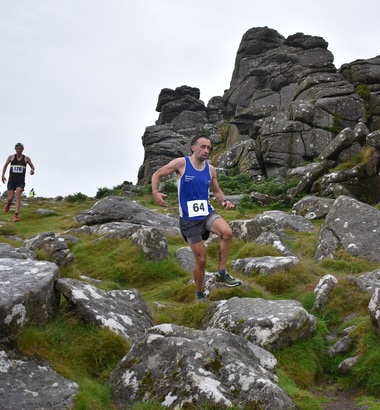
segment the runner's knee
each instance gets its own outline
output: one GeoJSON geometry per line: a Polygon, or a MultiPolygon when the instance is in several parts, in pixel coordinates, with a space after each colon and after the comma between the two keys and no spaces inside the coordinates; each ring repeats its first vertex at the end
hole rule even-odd
{"type": "Polygon", "coordinates": [[[232,240],[233,236],[232,230],[228,224],[228,227],[221,232],[220,238],[224,240],[232,240]]]}
{"type": "Polygon", "coordinates": [[[196,263],[199,267],[204,268],[206,265],[206,255],[197,255],[196,258],[196,263]]]}

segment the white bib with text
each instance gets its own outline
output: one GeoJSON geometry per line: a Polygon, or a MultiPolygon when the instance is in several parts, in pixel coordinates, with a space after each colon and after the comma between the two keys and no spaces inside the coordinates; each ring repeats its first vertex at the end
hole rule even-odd
{"type": "Polygon", "coordinates": [[[187,201],[187,203],[188,213],[189,217],[206,216],[209,214],[208,207],[208,201],[206,200],[195,200],[191,201],[187,201]]]}
{"type": "Polygon", "coordinates": [[[19,165],[13,165],[12,168],[13,173],[23,173],[23,166],[19,165]]]}

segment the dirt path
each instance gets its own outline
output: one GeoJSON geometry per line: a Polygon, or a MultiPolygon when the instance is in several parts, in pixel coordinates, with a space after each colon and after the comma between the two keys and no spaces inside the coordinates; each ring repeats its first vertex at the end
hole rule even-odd
{"type": "Polygon", "coordinates": [[[322,388],[312,390],[313,395],[321,397],[325,397],[330,400],[322,405],[324,410],[364,410],[366,407],[359,406],[354,402],[355,396],[354,392],[347,390],[342,390],[335,386],[327,385],[322,388]]]}

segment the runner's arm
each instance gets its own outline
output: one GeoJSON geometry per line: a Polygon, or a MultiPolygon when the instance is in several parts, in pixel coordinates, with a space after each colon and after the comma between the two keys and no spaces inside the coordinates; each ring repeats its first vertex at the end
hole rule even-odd
{"type": "Polygon", "coordinates": [[[184,169],[185,159],[183,158],[176,158],[170,162],[153,173],[151,181],[152,189],[153,196],[156,202],[161,206],[167,207],[168,205],[164,199],[167,195],[163,193],[159,192],[159,188],[160,178],[170,175],[174,173],[178,174],[182,174],[184,169]]]}

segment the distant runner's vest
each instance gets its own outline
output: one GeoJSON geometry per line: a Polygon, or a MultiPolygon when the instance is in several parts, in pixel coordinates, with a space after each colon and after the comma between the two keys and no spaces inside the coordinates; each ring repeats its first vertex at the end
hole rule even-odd
{"type": "Polygon", "coordinates": [[[185,166],[184,173],[178,181],[179,212],[181,217],[187,220],[199,220],[203,219],[215,209],[209,204],[209,189],[211,182],[211,177],[209,164],[206,161],[203,170],[197,170],[193,165],[189,157],[185,157],[185,166]]]}
{"type": "Polygon", "coordinates": [[[25,160],[25,155],[23,155],[21,159],[17,161],[17,156],[15,155],[13,160],[11,161],[10,166],[10,175],[9,180],[13,182],[24,182],[25,180],[26,170],[26,166],[27,164],[25,160]]]}

